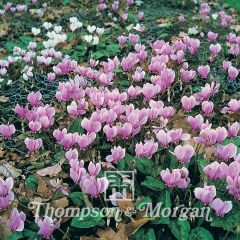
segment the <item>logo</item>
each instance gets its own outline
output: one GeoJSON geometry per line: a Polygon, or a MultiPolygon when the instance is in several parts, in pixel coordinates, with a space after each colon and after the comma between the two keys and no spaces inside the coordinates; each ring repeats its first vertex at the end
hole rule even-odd
{"type": "Polygon", "coordinates": [[[116,195],[114,198],[117,201],[125,200],[133,201],[134,199],[134,171],[105,171],[105,176],[108,180],[109,181],[109,185],[107,190],[104,194],[104,200],[107,201],[111,201],[111,200],[110,196],[116,193],[119,193],[123,196],[119,197],[116,195]]]}

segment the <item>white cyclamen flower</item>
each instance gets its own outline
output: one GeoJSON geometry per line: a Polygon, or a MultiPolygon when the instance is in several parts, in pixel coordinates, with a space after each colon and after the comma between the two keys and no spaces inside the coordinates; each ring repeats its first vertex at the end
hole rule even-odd
{"type": "Polygon", "coordinates": [[[38,35],[41,31],[41,30],[37,28],[33,27],[31,30],[34,36],[35,34],[35,36],[38,35]]]}
{"type": "Polygon", "coordinates": [[[103,28],[98,28],[97,26],[96,32],[100,35],[102,35],[104,33],[105,29],[103,28]]]}
{"type": "Polygon", "coordinates": [[[90,43],[91,42],[93,38],[92,35],[85,35],[84,38],[86,42],[90,43]]]}
{"type": "Polygon", "coordinates": [[[93,39],[93,43],[91,44],[95,45],[98,45],[99,41],[99,37],[98,36],[94,36],[93,39]]]}
{"type": "Polygon", "coordinates": [[[60,33],[62,31],[62,27],[60,26],[56,26],[55,25],[54,30],[56,33],[60,33]]]}
{"type": "Polygon", "coordinates": [[[96,26],[93,25],[93,26],[88,25],[87,27],[87,31],[90,33],[92,33],[96,30],[96,26]]]}
{"type": "Polygon", "coordinates": [[[51,28],[52,27],[52,23],[48,22],[44,22],[43,25],[43,27],[47,30],[51,28]]]}

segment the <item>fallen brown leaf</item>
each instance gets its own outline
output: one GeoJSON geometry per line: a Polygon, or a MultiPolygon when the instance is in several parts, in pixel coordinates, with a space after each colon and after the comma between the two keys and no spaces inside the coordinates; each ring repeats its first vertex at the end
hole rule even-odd
{"type": "Polygon", "coordinates": [[[60,162],[52,166],[48,167],[47,167],[36,172],[39,175],[43,177],[44,176],[48,176],[52,177],[55,176],[59,173],[60,173],[62,169],[61,166],[63,164],[64,160],[64,158],[60,160],[60,162]]]}
{"type": "Polygon", "coordinates": [[[16,178],[20,176],[21,176],[22,171],[20,170],[22,169],[18,169],[13,166],[9,163],[4,163],[6,164],[2,164],[0,167],[0,175],[2,175],[6,177],[8,177],[13,176],[11,177],[16,178]]]}
{"type": "Polygon", "coordinates": [[[58,208],[64,208],[68,206],[69,204],[69,202],[67,198],[65,197],[55,200],[53,200],[52,203],[53,207],[58,208]]]}
{"type": "Polygon", "coordinates": [[[9,98],[4,96],[0,96],[0,103],[5,103],[9,101],[9,98]]]}
{"type": "Polygon", "coordinates": [[[154,21],[158,24],[167,23],[168,23],[172,21],[174,19],[172,18],[161,18],[154,21]]]}
{"type": "Polygon", "coordinates": [[[37,192],[42,198],[47,199],[51,199],[52,197],[52,192],[50,188],[49,187],[50,184],[42,177],[37,175],[36,176],[38,180],[37,182],[38,182],[37,192]]]}
{"type": "Polygon", "coordinates": [[[0,25],[0,37],[1,37],[7,34],[8,32],[8,30],[9,28],[7,23],[3,23],[1,24],[0,25]]]}

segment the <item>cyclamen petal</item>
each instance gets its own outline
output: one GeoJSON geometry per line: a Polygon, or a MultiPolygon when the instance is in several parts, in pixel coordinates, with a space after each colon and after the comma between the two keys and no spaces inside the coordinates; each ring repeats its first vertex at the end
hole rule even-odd
{"type": "Polygon", "coordinates": [[[231,211],[231,210],[233,206],[231,201],[223,201],[219,198],[217,198],[213,200],[210,205],[215,211],[216,215],[221,217],[231,211]]]}

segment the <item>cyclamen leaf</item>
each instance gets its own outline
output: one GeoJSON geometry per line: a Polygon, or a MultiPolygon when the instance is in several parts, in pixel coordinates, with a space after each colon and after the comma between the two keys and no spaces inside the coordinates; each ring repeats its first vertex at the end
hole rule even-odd
{"type": "MultiPolygon", "coordinates": [[[[72,219],[71,224],[72,227],[81,228],[90,228],[96,226],[102,226],[106,223],[105,222],[98,211],[95,209],[85,209],[90,212],[89,213],[88,215],[86,212],[86,216],[81,216],[81,214],[80,212],[80,216],[76,216],[72,219]]],[[[84,209],[81,210],[84,211],[84,209]]]]}
{"type": "Polygon", "coordinates": [[[162,181],[161,183],[161,181],[150,176],[147,176],[147,179],[141,183],[141,185],[146,187],[152,190],[157,191],[162,191],[164,189],[164,185],[162,181]]]}
{"type": "Polygon", "coordinates": [[[184,240],[188,239],[190,229],[190,225],[187,220],[172,220],[170,223],[170,227],[171,231],[175,237],[179,240],[184,240]]]}
{"type": "Polygon", "coordinates": [[[191,231],[189,237],[189,239],[194,240],[214,240],[214,239],[211,233],[206,229],[202,227],[198,227],[192,230],[191,231]]]}
{"type": "Polygon", "coordinates": [[[68,129],[69,134],[70,133],[74,133],[77,132],[78,134],[82,134],[84,133],[84,129],[82,128],[81,123],[82,119],[78,118],[74,120],[70,125],[68,129]]]}

